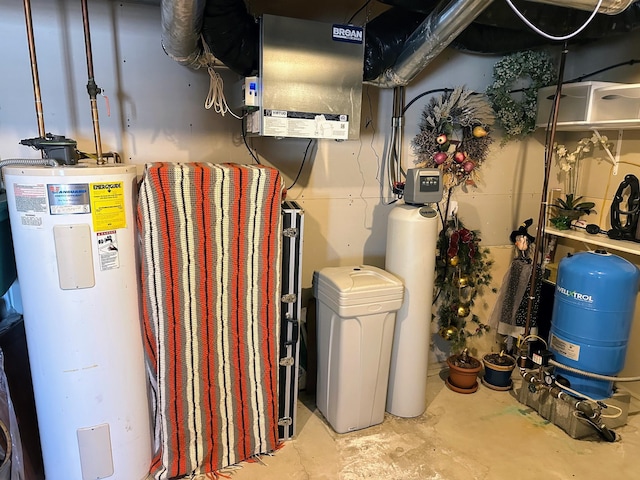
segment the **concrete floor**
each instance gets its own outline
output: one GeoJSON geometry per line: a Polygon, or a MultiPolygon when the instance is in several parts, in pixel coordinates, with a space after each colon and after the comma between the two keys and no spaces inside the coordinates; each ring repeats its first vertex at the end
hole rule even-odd
{"type": "MultiPolygon", "coordinates": [[[[428,408],[421,417],[406,419],[386,414],[382,424],[346,434],[336,434],[315,407],[315,400],[302,391],[298,404],[297,435],[273,455],[263,457],[260,463],[245,463],[231,474],[232,480],[345,480],[368,479],[401,480],[425,479],[438,480],[462,480],[549,479],[553,480],[626,479],[639,479],[640,431],[640,402],[633,398],[627,424],[615,430],[619,440],[613,443],[602,442],[597,436],[574,440],[562,430],[541,417],[533,410],[517,401],[514,392],[493,391],[481,384],[477,392],[472,394],[457,394],[445,386],[446,371],[431,369],[427,387],[428,408]]],[[[517,372],[514,376],[514,386],[519,389],[517,372]]]]}

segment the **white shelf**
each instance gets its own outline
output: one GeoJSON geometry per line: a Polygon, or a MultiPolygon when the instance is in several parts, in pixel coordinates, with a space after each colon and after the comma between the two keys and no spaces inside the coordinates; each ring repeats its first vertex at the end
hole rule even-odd
{"type": "Polygon", "coordinates": [[[603,247],[609,251],[618,251],[628,253],[635,255],[640,255],[640,243],[630,241],[618,240],[613,240],[602,234],[596,234],[596,235],[585,233],[587,232],[572,229],[568,230],[559,230],[553,227],[545,227],[545,234],[547,234],[569,239],[592,245],[603,247]]]}
{"type": "MultiPolygon", "coordinates": [[[[557,122],[556,127],[556,131],[583,131],[595,129],[604,130],[621,130],[640,129],[640,119],[623,119],[621,120],[599,121],[581,121],[561,122],[557,122]]],[[[536,126],[540,128],[547,128],[548,124],[537,124],[536,126]]]]}

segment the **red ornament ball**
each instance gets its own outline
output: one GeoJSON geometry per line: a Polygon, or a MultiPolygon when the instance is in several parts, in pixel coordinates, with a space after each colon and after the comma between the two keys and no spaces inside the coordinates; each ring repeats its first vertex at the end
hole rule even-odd
{"type": "Polygon", "coordinates": [[[471,161],[465,161],[463,165],[463,168],[466,173],[469,173],[473,171],[475,167],[475,163],[471,161]]]}
{"type": "Polygon", "coordinates": [[[438,152],[433,156],[434,160],[437,165],[441,165],[442,164],[447,160],[448,156],[445,152],[438,152]]]}
{"type": "Polygon", "coordinates": [[[465,161],[466,157],[466,156],[463,152],[459,151],[457,151],[454,155],[454,161],[459,164],[461,164],[465,161]]]}

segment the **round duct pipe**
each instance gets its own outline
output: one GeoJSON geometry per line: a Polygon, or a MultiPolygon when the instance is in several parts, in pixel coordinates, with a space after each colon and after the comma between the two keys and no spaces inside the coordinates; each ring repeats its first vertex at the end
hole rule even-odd
{"type": "MultiPolygon", "coordinates": [[[[543,3],[559,7],[563,7],[589,11],[593,12],[598,0],[527,0],[532,3],[543,3]]],[[[427,2],[423,0],[378,0],[382,3],[411,10],[416,12],[429,13],[434,7],[437,1],[427,2]]],[[[621,13],[638,0],[603,0],[598,9],[599,13],[613,15],[621,13]]]]}
{"type": "MultiPolygon", "coordinates": [[[[593,11],[597,3],[597,0],[528,0],[538,3],[543,3],[563,7],[571,8],[588,11],[593,11]]],[[[609,15],[615,15],[621,13],[638,0],[602,0],[602,2],[598,9],[598,13],[601,13],[609,15]]]]}

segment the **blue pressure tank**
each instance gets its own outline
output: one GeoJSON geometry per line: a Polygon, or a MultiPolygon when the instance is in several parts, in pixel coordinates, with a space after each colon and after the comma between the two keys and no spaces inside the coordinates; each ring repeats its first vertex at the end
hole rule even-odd
{"type": "MultiPolygon", "coordinates": [[[[601,250],[582,252],[561,259],[558,270],[549,342],[549,347],[558,363],[584,371],[609,376],[616,376],[624,366],[628,341],[640,279],[640,272],[636,266],[624,259],[601,250]]],[[[570,388],[594,399],[602,399],[612,396],[613,382],[591,378],[558,368],[556,373],[570,381],[570,388]]]]}

